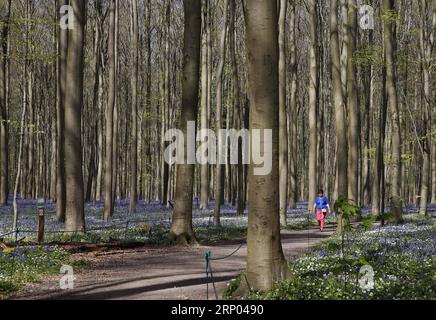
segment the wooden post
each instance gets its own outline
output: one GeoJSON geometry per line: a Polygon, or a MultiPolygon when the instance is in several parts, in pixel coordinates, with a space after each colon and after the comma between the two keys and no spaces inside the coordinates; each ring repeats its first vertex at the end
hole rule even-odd
{"type": "Polygon", "coordinates": [[[37,239],[38,243],[42,243],[44,241],[44,237],[45,217],[45,200],[43,199],[39,199],[37,202],[37,206],[38,226],[38,230],[37,239]]]}

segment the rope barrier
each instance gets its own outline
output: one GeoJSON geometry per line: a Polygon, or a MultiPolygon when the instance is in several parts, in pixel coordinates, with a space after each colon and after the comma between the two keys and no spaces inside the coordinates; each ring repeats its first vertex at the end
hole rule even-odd
{"type": "Polygon", "coordinates": [[[211,262],[211,261],[215,261],[224,260],[229,258],[236,254],[243,246],[246,242],[247,241],[243,241],[236,250],[235,250],[231,253],[225,256],[216,258],[212,258],[212,255],[210,251],[205,253],[205,261],[206,283],[206,290],[207,288],[206,297],[208,301],[209,299],[209,272],[210,274],[210,278],[212,282],[213,287],[216,299],[217,300],[219,300],[214,278],[213,273],[211,262]]]}
{"type": "Polygon", "coordinates": [[[210,260],[214,261],[223,260],[224,260],[231,257],[237,253],[242,247],[242,246],[247,242],[243,241],[236,250],[231,253],[228,255],[222,257],[216,258],[211,258],[210,256],[210,260]]]}
{"type": "MultiPolygon", "coordinates": [[[[85,231],[86,232],[99,231],[111,229],[121,226],[125,226],[124,231],[125,229],[125,235],[129,229],[129,225],[135,226],[142,223],[147,224],[155,223],[157,222],[163,224],[167,222],[166,219],[156,219],[152,220],[129,220],[113,224],[108,226],[96,227],[83,230],[74,230],[70,231],[62,230],[47,230],[43,233],[48,234],[72,234],[81,232],[85,231]]],[[[8,232],[0,236],[0,237],[4,237],[10,235],[18,233],[31,234],[36,234],[39,232],[32,230],[22,229],[18,229],[15,231],[8,232]]],[[[171,219],[171,217],[168,218],[171,219]]]]}
{"type": "MultiPolygon", "coordinates": [[[[154,220],[129,220],[113,224],[108,226],[96,227],[83,230],[82,229],[78,230],[69,231],[63,230],[47,230],[43,233],[48,234],[73,234],[81,232],[86,232],[99,231],[111,229],[121,226],[125,226],[125,237],[126,235],[130,224],[151,223],[159,222],[163,223],[165,221],[161,219],[158,220],[156,219],[154,220]]],[[[17,227],[17,230],[8,232],[4,234],[0,235],[0,238],[15,234],[15,235],[22,234],[37,234],[38,232],[33,230],[19,229],[17,227]]]]}
{"type": "Polygon", "coordinates": [[[0,235],[0,238],[4,238],[3,237],[11,235],[16,233],[16,231],[13,231],[9,232],[5,234],[0,235]]]}

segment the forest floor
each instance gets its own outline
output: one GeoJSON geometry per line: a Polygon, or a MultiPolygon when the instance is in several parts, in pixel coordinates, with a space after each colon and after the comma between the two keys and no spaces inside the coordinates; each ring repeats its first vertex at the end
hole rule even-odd
{"type": "MultiPolygon", "coordinates": [[[[103,203],[85,205],[87,233],[84,237],[71,239],[65,236],[62,231],[62,225],[56,222],[54,204],[46,203],[46,238],[47,246],[40,250],[53,249],[54,253],[41,253],[48,260],[53,255],[61,257],[71,254],[73,260],[68,263],[74,266],[76,280],[74,289],[69,291],[61,291],[59,283],[61,276],[57,271],[51,272],[52,276],[38,273],[38,269],[27,270],[41,258],[33,252],[36,226],[35,211],[36,201],[19,200],[19,239],[25,237],[21,247],[29,252],[14,255],[13,262],[22,267],[18,268],[10,267],[6,273],[0,261],[0,285],[2,279],[9,283],[9,273],[14,274],[20,289],[7,297],[11,299],[207,299],[205,264],[205,254],[210,251],[213,258],[227,256],[240,247],[246,237],[247,215],[238,216],[234,208],[227,206],[223,207],[221,219],[222,228],[213,227],[212,222],[211,211],[194,210],[193,225],[201,245],[196,247],[175,247],[167,245],[166,236],[171,224],[171,209],[156,203],[148,204],[140,201],[136,214],[128,214],[128,202],[118,202],[111,223],[102,222],[103,203]],[[43,279],[37,283],[29,283],[43,279]],[[57,250],[63,250],[61,255],[57,250]]],[[[316,222],[313,215],[307,213],[307,203],[299,203],[296,209],[288,210],[288,226],[282,233],[283,248],[287,260],[306,254],[315,245],[329,238],[333,233],[335,220],[334,215],[328,218],[328,230],[322,234],[315,228],[316,222]]],[[[244,271],[246,264],[246,244],[228,259],[211,261],[219,299],[230,281],[244,271]]],[[[11,206],[0,207],[0,234],[11,232],[13,214],[11,206]]],[[[405,206],[405,215],[409,220],[418,217],[417,208],[413,206],[405,206]]],[[[212,283],[209,282],[209,299],[215,298],[212,283]]],[[[429,207],[430,215],[436,218],[436,204],[429,207]]],[[[13,235],[6,237],[5,242],[14,244],[13,235]]],[[[364,210],[365,214],[369,214],[368,210],[364,210]]]]}
{"type": "MultiPolygon", "coordinates": [[[[183,300],[189,299],[202,300],[207,299],[207,281],[205,271],[205,254],[210,251],[213,257],[223,257],[235,251],[240,245],[242,241],[220,241],[210,245],[194,247],[167,247],[145,246],[128,249],[113,248],[74,254],[74,258],[90,260],[91,264],[83,268],[76,276],[75,289],[66,291],[61,290],[59,285],[60,275],[49,277],[40,283],[29,284],[9,299],[89,299],[144,300],[148,299],[183,300]]],[[[282,230],[282,243],[284,252],[287,259],[306,253],[316,244],[326,239],[333,233],[334,229],[330,227],[323,233],[314,228],[302,231],[282,230]]],[[[246,245],[244,244],[239,251],[229,258],[212,262],[212,266],[218,295],[222,299],[222,294],[228,283],[245,269],[246,261],[246,245]]],[[[209,299],[215,299],[212,283],[209,283],[209,299]]]]}

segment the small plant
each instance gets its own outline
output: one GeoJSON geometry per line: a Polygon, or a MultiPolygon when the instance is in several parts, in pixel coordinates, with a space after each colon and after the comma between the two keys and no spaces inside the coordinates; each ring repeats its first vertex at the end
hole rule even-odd
{"type": "Polygon", "coordinates": [[[16,247],[11,250],[0,250],[0,295],[9,294],[17,290],[27,283],[40,281],[46,275],[59,273],[60,267],[66,263],[70,263],[70,254],[66,251],[56,246],[51,247],[47,246],[24,246],[22,247],[16,247]]]}
{"type": "Polygon", "coordinates": [[[223,298],[226,300],[230,300],[233,299],[234,295],[234,294],[238,289],[239,288],[241,283],[241,279],[242,275],[240,274],[239,276],[234,279],[231,280],[228,284],[228,285],[223,294],[223,298]]]}

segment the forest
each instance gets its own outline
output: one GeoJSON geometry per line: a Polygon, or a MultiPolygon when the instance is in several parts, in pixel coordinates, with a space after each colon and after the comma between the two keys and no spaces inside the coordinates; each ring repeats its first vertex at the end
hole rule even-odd
{"type": "Polygon", "coordinates": [[[97,298],[205,299],[214,298],[236,298],[285,300],[316,299],[435,299],[436,197],[436,0],[373,0],[0,0],[0,298],[97,298]],[[49,278],[67,264],[79,279],[74,283],[77,289],[59,287],[48,293],[27,293],[25,285],[49,278]],[[168,281],[168,288],[178,286],[180,290],[167,291],[147,289],[150,283],[139,282],[139,260],[154,279],[164,276],[165,257],[176,260],[172,272],[187,271],[168,281]],[[86,275],[89,265],[109,264],[108,271],[118,270],[117,279],[105,279],[106,288],[82,289],[98,275],[95,270],[86,275]],[[188,274],[190,261],[203,265],[206,251],[206,281],[195,284],[188,274]],[[141,290],[125,292],[116,281],[124,279],[141,290]],[[228,255],[235,263],[232,269],[215,257],[228,255]],[[88,246],[89,255],[79,256],[72,248],[88,246]],[[160,263],[150,259],[161,249],[164,253],[160,263]],[[122,249],[122,265],[115,259],[122,249]],[[327,288],[320,294],[317,285],[327,288]]]}

